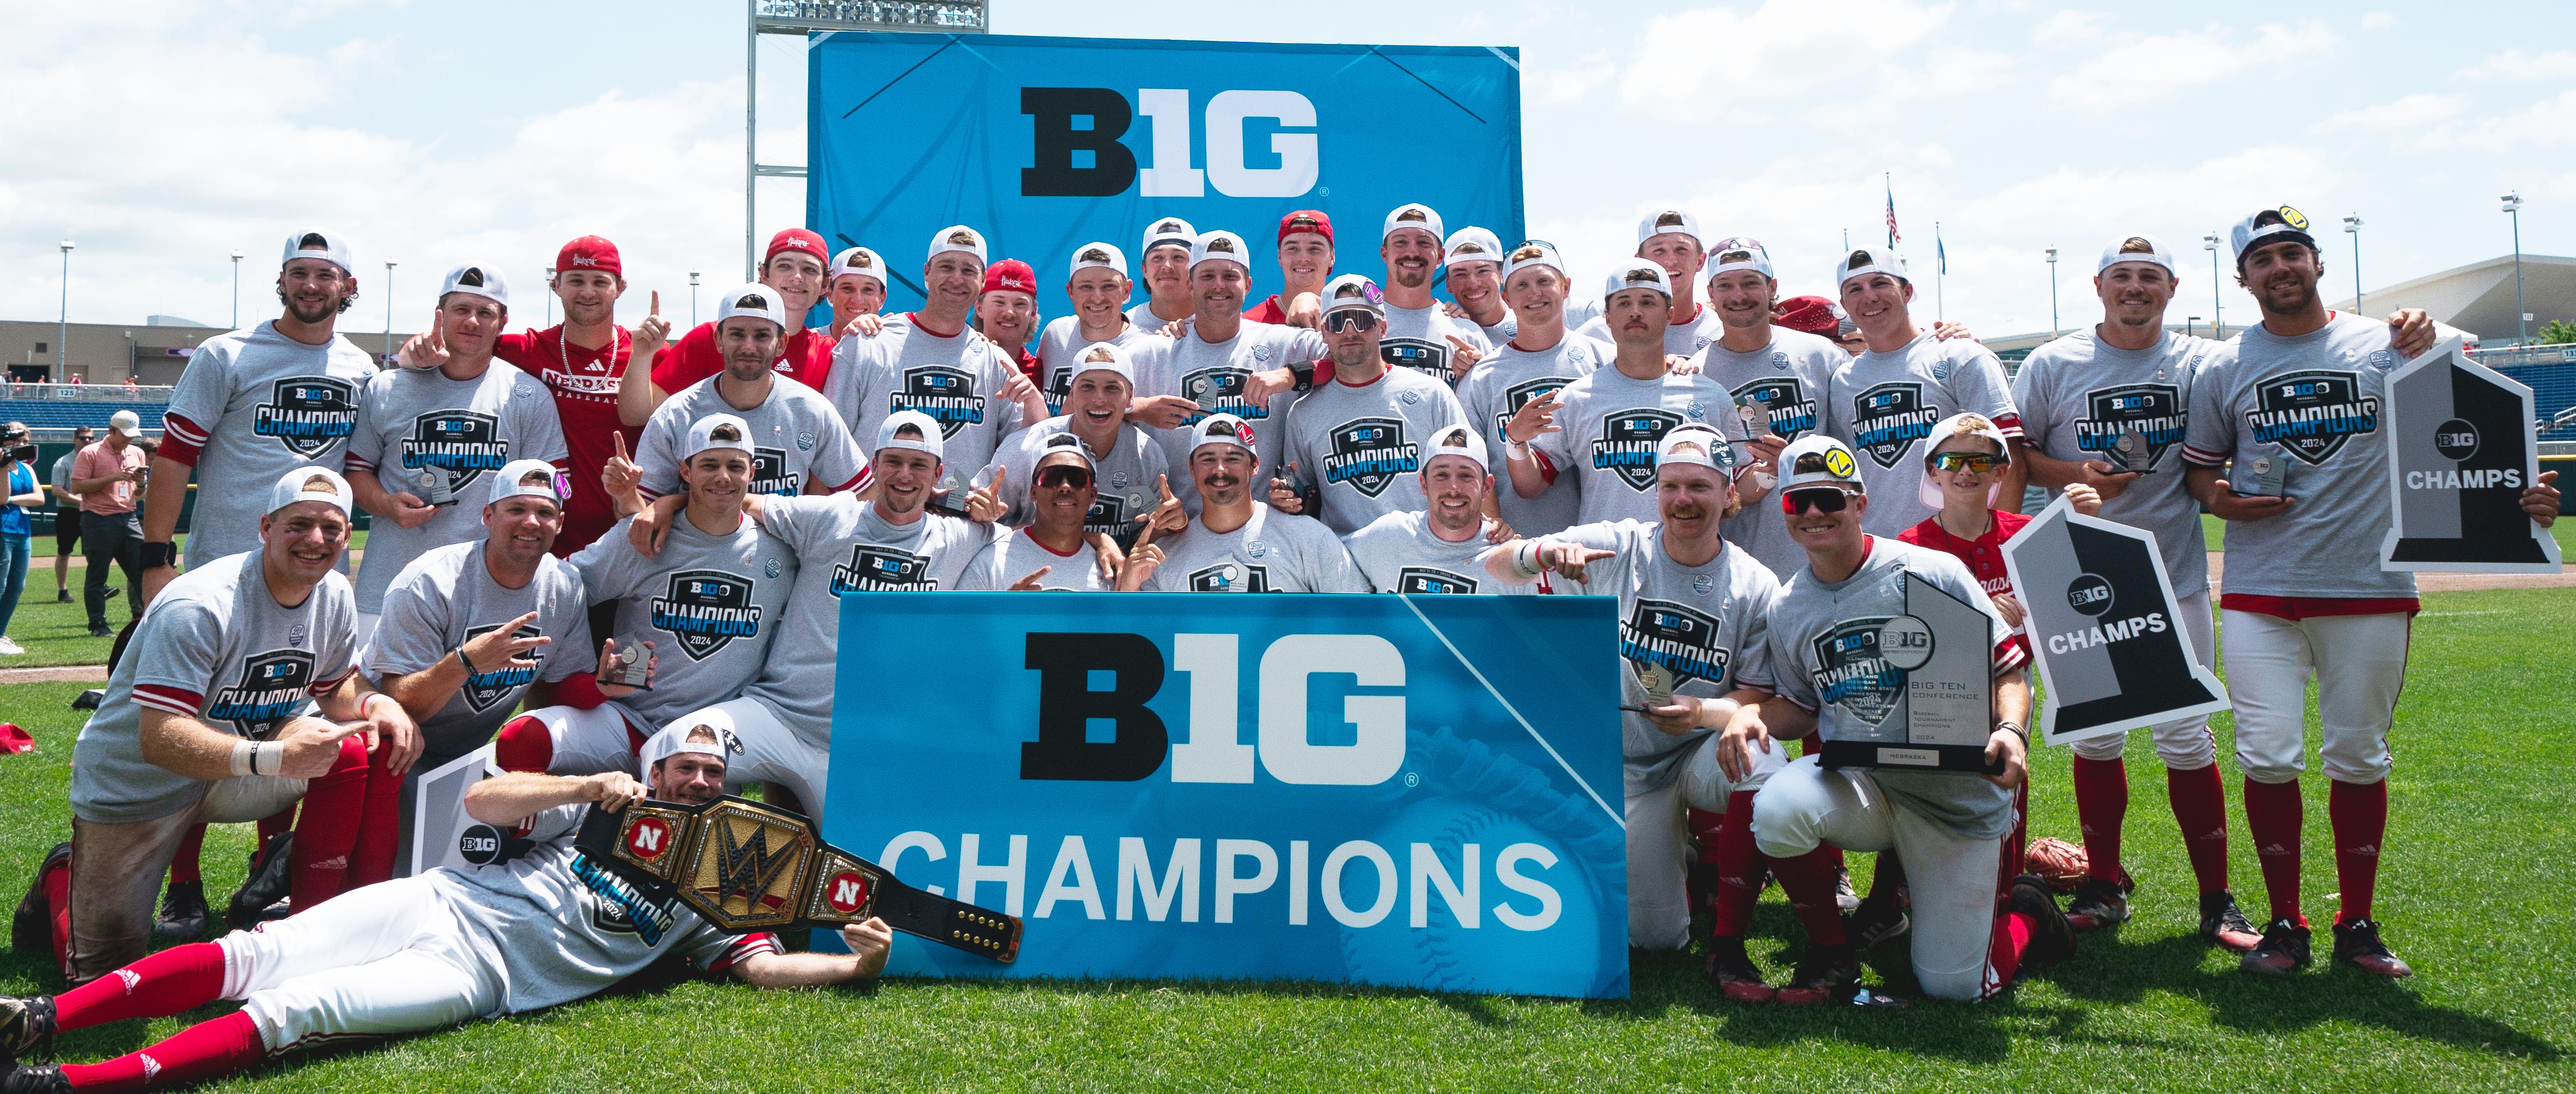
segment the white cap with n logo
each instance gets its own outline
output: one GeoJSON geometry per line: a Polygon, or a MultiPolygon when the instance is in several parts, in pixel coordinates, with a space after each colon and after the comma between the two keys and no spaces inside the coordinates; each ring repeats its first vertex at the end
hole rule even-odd
{"type": "Polygon", "coordinates": [[[272,514],[296,503],[310,501],[333,505],[346,519],[352,511],[353,499],[351,489],[345,479],[338,473],[317,465],[307,465],[290,471],[281,476],[272,489],[267,511],[272,514]]]}
{"type": "Polygon", "coordinates": [[[1194,227],[1187,221],[1174,217],[1158,218],[1149,226],[1144,235],[1141,253],[1148,252],[1159,246],[1174,245],[1188,249],[1194,247],[1198,234],[1194,227]]]}
{"type": "Polygon", "coordinates": [[[1618,293],[1629,289],[1650,288],[1663,294],[1668,300],[1674,295],[1667,272],[1657,263],[1644,260],[1630,260],[1614,268],[1607,277],[1603,294],[1605,303],[1618,293]]]}
{"type": "Polygon", "coordinates": [[[1653,237],[1663,234],[1680,234],[1688,237],[1696,243],[1702,241],[1695,216],[1686,210],[1668,208],[1649,212],[1641,218],[1638,225],[1636,242],[1641,247],[1653,237]]]}
{"type": "Polygon", "coordinates": [[[496,505],[512,497],[529,496],[546,498],[560,507],[569,496],[569,483],[558,469],[546,461],[531,459],[510,461],[492,478],[487,504],[496,505]]]}
{"type": "Polygon", "coordinates": [[[1902,281],[1906,279],[1906,266],[1902,257],[1892,250],[1876,247],[1864,247],[1851,251],[1838,265],[1835,278],[1837,290],[1853,277],[1883,273],[1902,281]]]}
{"type": "Polygon", "coordinates": [[[340,268],[344,276],[354,274],[354,259],[346,240],[338,234],[319,229],[309,229],[289,236],[285,242],[280,268],[299,258],[315,258],[330,262],[340,268]]]}
{"type": "Polygon", "coordinates": [[[1390,212],[1385,219],[1381,237],[1382,241],[1402,229],[1413,229],[1427,232],[1435,244],[1444,242],[1445,231],[1440,215],[1429,207],[1419,203],[1407,203],[1390,212]]]}
{"type": "Polygon", "coordinates": [[[1467,226],[1451,234],[1446,241],[1444,266],[1453,267],[1462,263],[1478,261],[1500,263],[1502,259],[1502,250],[1498,237],[1492,232],[1481,227],[1467,226]]]}
{"type": "Polygon", "coordinates": [[[733,414],[719,413],[701,418],[691,424],[682,455],[684,462],[706,451],[722,449],[738,450],[748,454],[755,454],[750,428],[745,420],[733,414]]]}
{"type": "Polygon", "coordinates": [[[853,274],[878,280],[881,285],[885,284],[884,263],[880,256],[867,247],[850,247],[834,256],[829,271],[830,279],[837,280],[840,276],[853,274]]]}
{"type": "Polygon", "coordinates": [[[2107,271],[2110,267],[2125,262],[2140,262],[2161,266],[2170,276],[2177,273],[2172,255],[2159,240],[2144,233],[2124,237],[2105,248],[2097,266],[2097,273],[2107,271]]]}

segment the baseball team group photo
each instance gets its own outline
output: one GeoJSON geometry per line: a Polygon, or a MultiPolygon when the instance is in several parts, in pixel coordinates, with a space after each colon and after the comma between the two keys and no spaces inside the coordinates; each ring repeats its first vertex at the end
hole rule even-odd
{"type": "Polygon", "coordinates": [[[2566,637],[2576,606],[2559,469],[2576,465],[2576,262],[2556,210],[2576,201],[2576,55],[2420,10],[2269,12],[1751,0],[1622,16],[1550,3],[1461,14],[1333,3],[1288,22],[1181,6],[678,0],[471,15],[520,38],[657,64],[535,71],[447,37],[460,13],[348,7],[250,25],[208,3],[138,28],[96,11],[30,19],[29,81],[100,80],[108,63],[240,75],[139,78],[185,101],[134,134],[172,167],[80,163],[58,142],[106,113],[0,123],[40,156],[7,208],[0,438],[0,887],[17,899],[0,971],[0,1094],[177,1089],[1381,1089],[1612,1088],[2534,1089],[2576,1083],[2567,836],[2566,637]]]}

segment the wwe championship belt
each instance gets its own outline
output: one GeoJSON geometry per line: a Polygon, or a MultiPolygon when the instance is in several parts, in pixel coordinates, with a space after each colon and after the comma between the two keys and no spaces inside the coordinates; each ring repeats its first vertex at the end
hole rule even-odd
{"type": "Polygon", "coordinates": [[[720,930],[729,933],[841,927],[875,917],[906,933],[1009,963],[1015,959],[1023,928],[1021,919],[910,887],[879,866],[821,841],[810,819],[737,796],[696,805],[643,800],[615,813],[591,806],[576,838],[575,849],[655,896],[672,895],[720,930]]]}

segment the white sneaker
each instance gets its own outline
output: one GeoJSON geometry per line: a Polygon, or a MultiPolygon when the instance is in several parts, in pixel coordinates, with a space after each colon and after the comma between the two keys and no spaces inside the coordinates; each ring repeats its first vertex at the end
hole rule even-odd
{"type": "Polygon", "coordinates": [[[25,649],[4,635],[0,635],[0,656],[17,656],[26,654],[25,649]]]}

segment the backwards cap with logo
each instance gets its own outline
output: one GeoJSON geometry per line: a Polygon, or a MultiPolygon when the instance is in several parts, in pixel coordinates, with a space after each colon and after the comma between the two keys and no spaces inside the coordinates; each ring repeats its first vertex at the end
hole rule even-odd
{"type": "Polygon", "coordinates": [[[1230,261],[1249,271],[1248,248],[1240,237],[1231,232],[1219,230],[1200,234],[1193,243],[1189,264],[1192,269],[1208,261],[1230,261]]]}
{"type": "Polygon", "coordinates": [[[281,260],[281,268],[299,258],[315,258],[330,262],[340,268],[344,276],[354,275],[354,259],[346,240],[338,234],[318,229],[310,229],[287,236],[281,260]]]}
{"type": "MultiPolygon", "coordinates": [[[[1937,510],[1944,505],[1943,491],[1932,469],[1932,452],[1943,443],[1959,436],[1974,436],[1986,439],[2007,466],[2011,463],[2010,447],[2000,429],[1989,418],[1970,412],[1962,412],[1948,417],[1935,424],[1924,444],[1924,474],[1918,483],[1918,498],[1927,506],[1937,510]]],[[[2000,475],[1996,482],[1990,485],[1987,504],[1991,507],[2003,487],[2000,475]]]]}
{"type": "Polygon", "coordinates": [[[1432,461],[1442,457],[1456,457],[1471,460],[1480,469],[1490,473],[1491,469],[1488,448],[1476,430],[1464,425],[1453,424],[1434,431],[1424,449],[1421,474],[1428,475],[1432,461]]]}
{"type": "Polygon", "coordinates": [[[1491,262],[1499,264],[1502,258],[1502,248],[1498,238],[1493,232],[1480,227],[1468,226],[1450,234],[1445,243],[1446,255],[1443,266],[1453,267],[1466,262],[1491,262]]]}
{"type": "Polygon", "coordinates": [[[1321,236],[1329,245],[1334,239],[1333,228],[1329,217],[1320,210],[1303,209],[1292,211],[1282,216],[1277,237],[1277,241],[1285,241],[1289,236],[1297,234],[1315,234],[1321,236]]]}
{"type": "Polygon", "coordinates": [[[1805,488],[1834,487],[1856,495],[1865,492],[1857,461],[1850,448],[1837,439],[1817,433],[1811,433],[1789,444],[1778,457],[1777,465],[1786,471],[1777,488],[1783,494],[1805,488]]]}
{"type": "Polygon", "coordinates": [[[1069,432],[1057,432],[1049,435],[1040,442],[1038,457],[1031,466],[1038,468],[1044,468],[1050,458],[1068,454],[1080,459],[1084,467],[1097,471],[1096,463],[1087,447],[1077,435],[1069,432]]]}
{"type": "Polygon", "coordinates": [[[1158,246],[1173,245],[1188,249],[1194,246],[1198,233],[1190,223],[1178,217],[1159,218],[1150,224],[1144,234],[1140,254],[1149,253],[1158,246]]]}
{"type": "Polygon", "coordinates": [[[452,269],[444,276],[438,296],[442,300],[451,293],[463,293],[484,297],[506,311],[509,305],[508,289],[506,279],[497,268],[487,266],[465,265],[452,269]]]}
{"type": "Polygon", "coordinates": [[[935,233],[924,261],[936,260],[942,254],[954,252],[972,255],[981,264],[988,260],[985,239],[973,228],[960,224],[944,228],[935,233]]]}
{"type": "Polygon", "coordinates": [[[1384,220],[1381,238],[1382,242],[1400,230],[1409,229],[1425,231],[1436,244],[1443,242],[1446,233],[1440,215],[1429,207],[1418,203],[1407,203],[1390,212],[1384,220]]]}
{"type": "Polygon", "coordinates": [[[1756,272],[1767,278],[1776,279],[1774,268],[1765,248],[1759,241],[1744,237],[1731,237],[1720,241],[1710,248],[1711,257],[1708,267],[1708,275],[1711,280],[1724,273],[1745,270],[1756,272]]]}
{"type": "Polygon", "coordinates": [[[713,756],[729,762],[729,754],[740,754],[745,750],[731,727],[707,721],[688,720],[671,724],[646,741],[639,755],[640,777],[649,784],[655,766],[674,755],[689,753],[713,756]]]}
{"type": "Polygon", "coordinates": [[[1088,268],[1103,268],[1112,270],[1122,277],[1130,275],[1127,262],[1121,250],[1106,242],[1096,241],[1084,244],[1077,248],[1071,261],[1068,277],[1088,268]]]}
{"type": "Polygon", "coordinates": [[[1657,468],[1673,465],[1694,465],[1704,467],[1724,477],[1731,475],[1735,462],[1732,448],[1718,432],[1703,424],[1687,423],[1672,428],[1657,444],[1657,468]]]}
{"type": "Polygon", "coordinates": [[[558,469],[546,461],[522,458],[506,464],[492,480],[487,505],[496,505],[511,497],[528,496],[546,498],[560,507],[570,495],[569,482],[558,469]]]}
{"type": "Polygon", "coordinates": [[[774,288],[756,282],[742,285],[721,298],[715,322],[719,328],[728,320],[738,317],[747,317],[767,320],[779,327],[782,332],[786,329],[783,300],[774,288]]]}
{"type": "Polygon", "coordinates": [[[2241,267],[2247,254],[2257,247],[2284,239],[2300,241],[2313,250],[2318,249],[2315,239],[2309,232],[2309,220],[2303,213],[2286,204],[2257,211],[2235,225],[2230,231],[2230,245],[2234,261],[2241,267]]]}
{"type": "Polygon", "coordinates": [[[944,434],[938,422],[923,412],[908,409],[894,412],[881,423],[877,436],[876,449],[880,451],[891,448],[924,452],[944,460],[944,434]],[[908,437],[898,435],[908,427],[917,435],[908,437]]]}
{"type": "Polygon", "coordinates": [[[271,492],[267,512],[272,514],[296,503],[310,501],[333,505],[346,518],[352,513],[353,497],[350,486],[340,474],[317,465],[309,465],[288,471],[278,479],[271,492]]]}
{"type": "Polygon", "coordinates": [[[1907,279],[1905,260],[1893,251],[1879,247],[1864,247],[1853,250],[1838,263],[1834,282],[1838,289],[1854,277],[1883,273],[1903,282],[1907,279]]]}
{"type": "Polygon", "coordinates": [[[1506,259],[1501,276],[1507,281],[1521,270],[1533,267],[1545,267],[1553,270],[1562,278],[1565,273],[1564,263],[1554,248],[1546,243],[1533,241],[1523,243],[1511,250],[1506,259]]]}
{"type": "Polygon", "coordinates": [[[2161,266],[2170,276],[2178,273],[2171,255],[2160,241],[2152,236],[2140,234],[2128,236],[2104,248],[2097,266],[2097,274],[2123,262],[2140,262],[2161,266]]]}
{"type": "Polygon", "coordinates": [[[1603,299],[1605,303],[1619,292],[1631,289],[1651,288],[1661,293],[1669,300],[1673,295],[1669,276],[1662,266],[1651,261],[1633,260],[1614,267],[1605,280],[1603,299]]]}
{"type": "Polygon", "coordinates": [[[1342,310],[1364,310],[1380,316],[1386,315],[1383,291],[1373,280],[1358,274],[1344,274],[1333,279],[1323,290],[1322,308],[1326,313],[1342,310]]]}
{"type": "Polygon", "coordinates": [[[616,246],[606,238],[595,235],[585,235],[568,242],[560,249],[555,267],[558,274],[576,271],[589,271],[602,272],[622,278],[622,260],[616,246]]]}
{"type": "Polygon", "coordinates": [[[1235,415],[1222,413],[1210,415],[1194,428],[1191,454],[1193,458],[1198,450],[1212,446],[1233,446],[1241,449],[1258,461],[1255,432],[1243,419],[1235,415]]]}
{"type": "Polygon", "coordinates": [[[1124,348],[1114,343],[1101,342],[1087,345],[1075,355],[1073,367],[1067,382],[1089,372],[1099,371],[1112,373],[1120,377],[1132,393],[1135,386],[1134,369],[1129,355],[1124,348]]]}
{"type": "Polygon", "coordinates": [[[749,424],[741,417],[726,413],[717,413],[698,419],[690,427],[682,455],[685,462],[706,451],[724,449],[738,450],[747,454],[755,454],[749,424]]]}
{"type": "Polygon", "coordinates": [[[1663,209],[1651,212],[1640,218],[1636,242],[1641,247],[1655,236],[1668,233],[1684,235],[1696,242],[1702,241],[1696,217],[1684,209],[1663,209]]]}
{"type": "Polygon", "coordinates": [[[885,284],[884,263],[881,257],[867,247],[852,247],[843,250],[833,258],[829,270],[829,277],[835,280],[844,275],[859,275],[877,280],[881,286],[885,284]]]}

